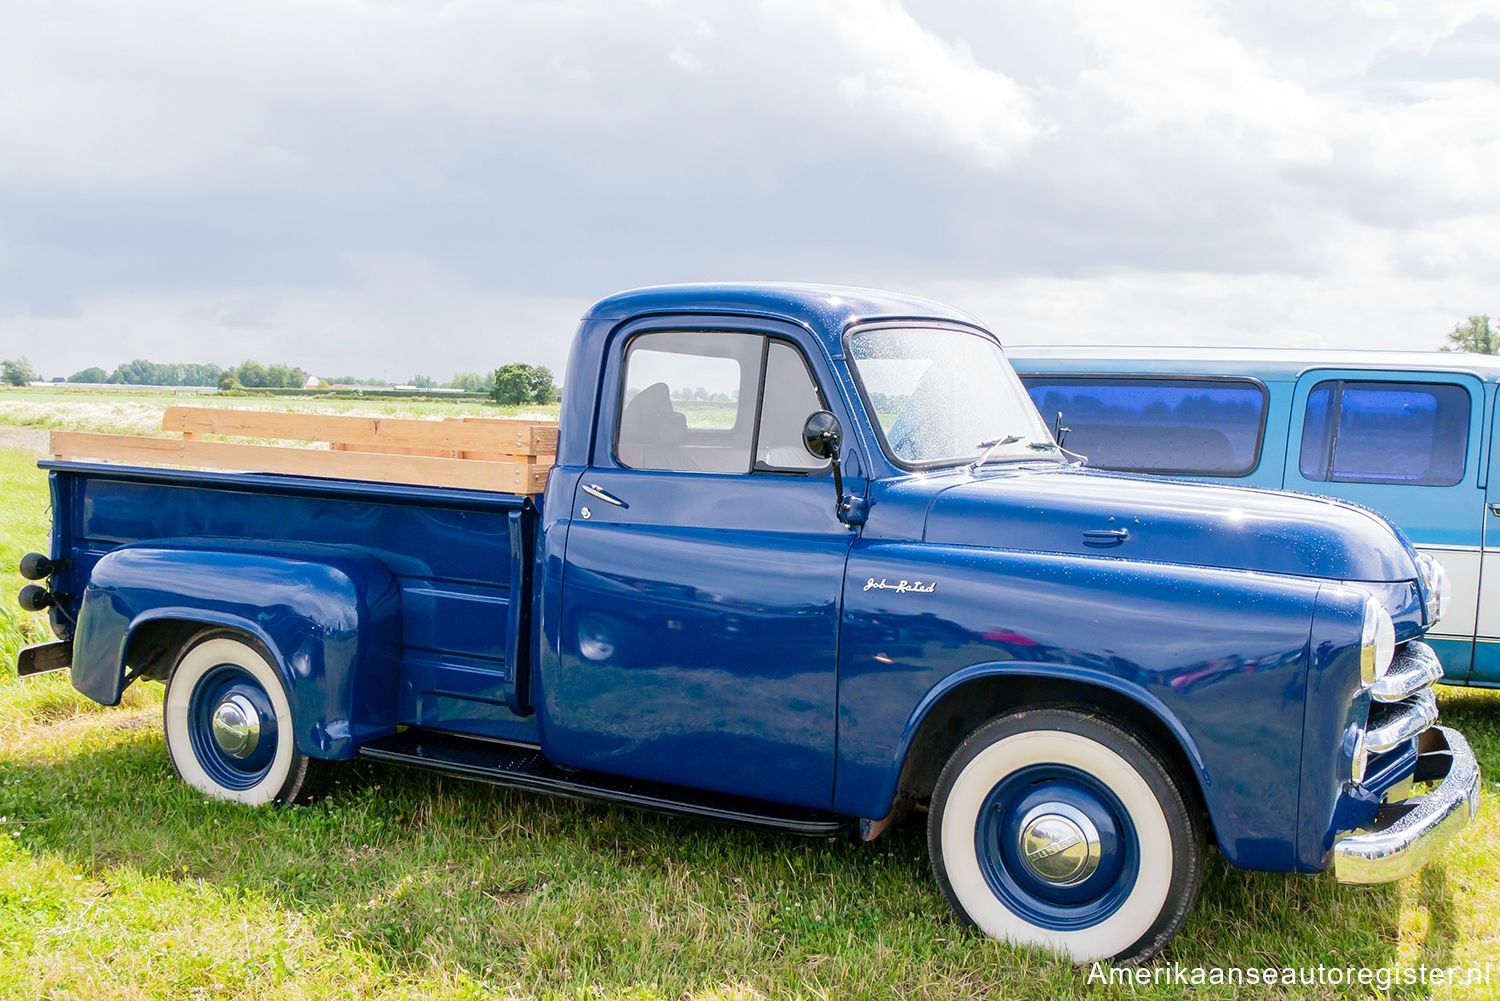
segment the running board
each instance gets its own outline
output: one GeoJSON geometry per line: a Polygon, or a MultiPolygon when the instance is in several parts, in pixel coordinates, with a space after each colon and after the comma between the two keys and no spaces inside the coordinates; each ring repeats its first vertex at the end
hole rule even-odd
{"type": "Polygon", "coordinates": [[[440,731],[414,728],[360,746],[361,757],[412,766],[479,781],[575,799],[613,804],[663,814],[704,818],[733,825],[781,831],[811,837],[835,837],[853,833],[856,822],[833,814],[729,795],[604,774],[560,768],[546,760],[533,745],[468,737],[440,731]]]}

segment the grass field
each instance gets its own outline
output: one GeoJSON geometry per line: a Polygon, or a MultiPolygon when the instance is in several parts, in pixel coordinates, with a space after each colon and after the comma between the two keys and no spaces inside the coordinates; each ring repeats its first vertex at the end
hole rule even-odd
{"type": "MultiPolygon", "coordinates": [[[[160,732],[160,685],[136,685],[119,708],[103,709],[74,694],[63,675],[19,680],[0,671],[0,998],[630,998],[1022,998],[1375,997],[1374,987],[1100,986],[1086,969],[989,941],[953,923],[930,877],[920,824],[910,824],[869,845],[799,840],[569,803],[371,765],[349,766],[331,798],[301,809],[254,811],[205,800],[175,780],[160,732]]],[[[1289,877],[1233,871],[1214,858],[1196,911],[1163,960],[1190,967],[1445,966],[1500,960],[1500,830],[1493,779],[1486,779],[1486,808],[1455,848],[1416,878],[1381,888],[1340,888],[1327,877],[1289,877]]],[[[41,620],[15,610],[15,559],[47,538],[45,481],[30,455],[0,448],[0,657],[11,664],[18,645],[45,637],[41,620]]],[[[1500,693],[1442,689],[1442,715],[1469,736],[1489,776],[1500,776],[1500,693]]],[[[145,430],[158,399],[138,401],[143,412],[107,418],[87,409],[48,420],[120,430],[145,430]]],[[[1500,968],[1488,987],[1398,987],[1395,997],[1500,997],[1500,968]]],[[[10,394],[0,394],[0,425],[18,423],[10,394]]]]}
{"type": "Polygon", "coordinates": [[[520,416],[556,419],[558,407],[499,407],[483,403],[434,400],[383,399],[374,396],[364,399],[222,397],[125,390],[90,393],[68,389],[0,388],[0,428],[25,428],[141,434],[162,434],[161,417],[166,406],[229,406],[245,409],[424,418],[455,416],[520,416]]]}

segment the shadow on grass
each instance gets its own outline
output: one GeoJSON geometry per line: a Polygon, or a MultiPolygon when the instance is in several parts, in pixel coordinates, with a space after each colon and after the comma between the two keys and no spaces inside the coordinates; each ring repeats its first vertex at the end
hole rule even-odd
{"type": "MultiPolygon", "coordinates": [[[[323,935],[345,939],[381,954],[397,970],[437,962],[458,965],[482,980],[550,989],[561,983],[624,988],[644,981],[680,993],[705,983],[748,982],[773,993],[810,985],[837,992],[946,996],[991,992],[1053,997],[1088,992],[1087,969],[989,942],[950,919],[929,873],[920,817],[869,845],[798,839],[584,805],[363,762],[344,769],[333,797],[306,808],[255,811],[204,799],[176,781],[158,732],[137,726],[111,727],[101,723],[100,739],[63,754],[0,760],[0,812],[25,821],[21,845],[32,854],[53,853],[95,873],[120,865],[262,895],[306,916],[323,935]]],[[[1232,870],[1215,854],[1195,912],[1164,958],[1188,966],[1388,966],[1396,962],[1402,897],[1395,888],[1339,888],[1328,877],[1292,877],[1232,870]]],[[[1423,961],[1446,964],[1457,934],[1442,870],[1424,873],[1417,902],[1431,914],[1423,961]]],[[[1171,989],[1150,989],[1140,996],[1180,996],[1171,989]]]]}

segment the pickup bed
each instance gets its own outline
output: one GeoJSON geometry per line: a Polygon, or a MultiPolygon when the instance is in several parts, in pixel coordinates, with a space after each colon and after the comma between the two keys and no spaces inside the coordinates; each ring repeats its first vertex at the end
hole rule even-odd
{"type": "Polygon", "coordinates": [[[334,761],[362,755],[530,789],[821,836],[873,837],[924,808],[936,881],[958,918],[996,937],[1056,949],[1077,959],[1150,957],[1177,931],[1196,897],[1210,843],[1237,866],[1377,882],[1411,873],[1469,822],[1478,806],[1479,769],[1460,733],[1438,726],[1431,684],[1442,673],[1422,637],[1441,613],[1442,571],[1374,513],[1335,501],[1083,470],[1056,446],[992,335],[970,317],[925,300],[839,287],[746,285],[643,289],[601,300],[583,320],[571,351],[553,464],[542,494],[275,473],[231,473],[48,461],[55,520],[50,554],[27,557],[28,607],[48,607],[59,642],[22,652],[20,673],[67,667],[78,690],[107,705],[138,679],[165,682],[166,749],[183,780],[210,795],[260,806],[306,799],[334,761]]]}

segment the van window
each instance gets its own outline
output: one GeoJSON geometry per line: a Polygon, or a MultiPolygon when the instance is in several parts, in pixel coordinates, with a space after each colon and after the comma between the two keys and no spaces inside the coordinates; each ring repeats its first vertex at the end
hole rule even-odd
{"type": "Polygon", "coordinates": [[[1266,389],[1249,379],[1172,379],[1110,376],[1066,377],[1029,377],[1024,377],[1031,398],[1050,427],[1060,410],[1064,425],[1071,429],[1064,442],[1066,449],[1088,456],[1090,466],[1123,471],[1242,477],[1253,471],[1259,461],[1266,410],[1266,389]]]}
{"type": "Polygon", "coordinates": [[[1333,380],[1316,383],[1307,399],[1299,461],[1301,476],[1312,481],[1383,483],[1448,486],[1463,480],[1467,450],[1470,409],[1469,393],[1462,386],[1450,384],[1386,382],[1352,382],[1333,380]]]}

